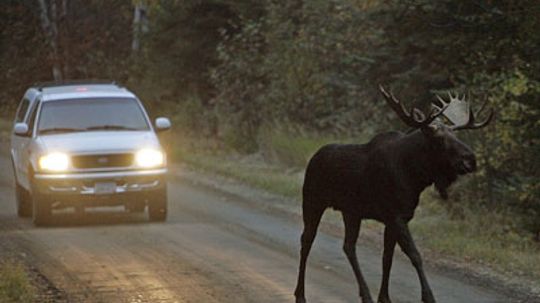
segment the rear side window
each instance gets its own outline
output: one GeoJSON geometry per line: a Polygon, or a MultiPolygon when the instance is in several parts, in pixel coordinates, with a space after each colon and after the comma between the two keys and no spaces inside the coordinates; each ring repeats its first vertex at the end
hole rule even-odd
{"type": "Polygon", "coordinates": [[[15,122],[17,123],[24,122],[24,119],[28,110],[30,103],[28,99],[24,98],[21,102],[18,109],[15,122]]]}

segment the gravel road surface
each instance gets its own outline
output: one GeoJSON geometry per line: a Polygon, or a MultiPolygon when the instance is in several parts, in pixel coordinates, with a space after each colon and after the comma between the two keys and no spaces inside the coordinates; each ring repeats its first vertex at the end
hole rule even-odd
{"type": "MultiPolygon", "coordinates": [[[[56,287],[62,290],[69,302],[217,302],[229,303],[254,302],[261,303],[292,302],[297,272],[299,240],[301,225],[299,220],[270,213],[225,193],[194,185],[190,182],[176,178],[169,183],[169,219],[164,223],[148,223],[146,215],[125,213],[122,208],[102,208],[88,211],[84,217],[65,212],[56,214],[53,227],[35,228],[29,219],[21,219],[16,216],[10,164],[8,158],[1,156],[0,164],[0,249],[14,249],[27,260],[56,287]]],[[[356,285],[350,268],[341,249],[341,238],[320,232],[317,238],[309,260],[306,285],[307,298],[309,303],[359,302],[356,285]]],[[[501,303],[518,302],[492,289],[478,286],[472,281],[430,270],[427,274],[439,303],[501,303]]],[[[412,267],[401,252],[397,252],[392,273],[390,293],[394,303],[420,302],[420,292],[418,280],[412,267]]],[[[362,269],[375,299],[378,291],[381,275],[381,251],[364,245],[357,248],[362,269]]]]}

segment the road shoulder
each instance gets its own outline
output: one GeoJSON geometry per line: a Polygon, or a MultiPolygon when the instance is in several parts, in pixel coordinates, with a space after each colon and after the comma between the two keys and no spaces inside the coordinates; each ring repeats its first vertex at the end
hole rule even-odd
{"type": "MultiPolygon", "coordinates": [[[[285,216],[293,220],[301,220],[301,202],[295,199],[251,187],[235,179],[206,171],[203,172],[192,166],[175,164],[172,167],[172,177],[183,180],[195,186],[220,192],[225,195],[230,195],[234,200],[252,207],[256,207],[266,212],[281,216],[285,216]]],[[[495,290],[507,296],[517,298],[519,302],[540,303],[540,289],[536,289],[534,283],[518,278],[506,276],[496,272],[488,267],[484,267],[446,256],[424,248],[420,248],[429,269],[458,280],[466,281],[472,285],[495,290]]],[[[382,229],[380,223],[368,222],[367,228],[363,228],[359,240],[360,245],[367,245],[376,250],[382,251],[382,229]]],[[[343,236],[343,231],[340,214],[334,211],[328,211],[321,223],[321,230],[328,234],[339,237],[343,236]]]]}
{"type": "Polygon", "coordinates": [[[13,233],[9,232],[9,228],[7,228],[5,223],[0,226],[0,263],[0,270],[9,270],[10,274],[3,277],[5,283],[10,284],[12,294],[5,297],[0,297],[0,301],[7,299],[15,300],[14,302],[41,302],[45,303],[52,302],[68,302],[66,296],[65,292],[58,288],[35,266],[28,253],[16,243],[19,243],[13,238],[13,233]],[[15,288],[21,288],[22,293],[14,296],[15,288]]]}

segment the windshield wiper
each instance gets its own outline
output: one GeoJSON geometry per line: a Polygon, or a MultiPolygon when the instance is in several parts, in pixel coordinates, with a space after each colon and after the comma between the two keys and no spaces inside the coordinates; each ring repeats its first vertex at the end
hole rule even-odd
{"type": "Polygon", "coordinates": [[[101,125],[97,126],[92,126],[85,129],[87,130],[139,130],[141,129],[126,126],[118,125],[101,125]]]}
{"type": "Polygon", "coordinates": [[[58,132],[58,133],[77,132],[81,132],[85,131],[85,129],[71,128],[59,127],[55,127],[57,128],[48,128],[39,130],[40,135],[41,134],[58,132]]]}

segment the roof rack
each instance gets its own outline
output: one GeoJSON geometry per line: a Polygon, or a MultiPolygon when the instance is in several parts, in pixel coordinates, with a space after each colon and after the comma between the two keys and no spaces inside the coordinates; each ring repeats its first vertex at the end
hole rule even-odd
{"type": "Polygon", "coordinates": [[[103,84],[115,85],[119,86],[117,82],[109,80],[89,79],[84,80],[80,79],[82,80],[68,80],[58,81],[40,82],[34,83],[33,86],[34,87],[40,91],[44,88],[62,86],[88,85],[103,84]]]}

